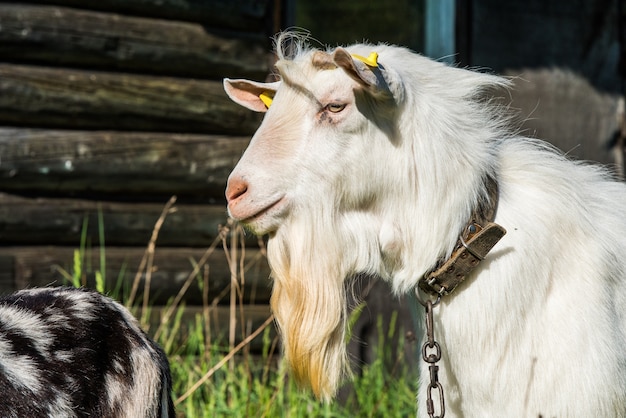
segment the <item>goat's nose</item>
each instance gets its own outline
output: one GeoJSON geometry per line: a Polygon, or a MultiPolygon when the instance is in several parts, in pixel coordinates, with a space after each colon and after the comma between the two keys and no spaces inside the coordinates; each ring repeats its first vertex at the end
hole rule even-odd
{"type": "Polygon", "coordinates": [[[243,178],[239,177],[235,177],[228,180],[226,191],[226,198],[229,204],[230,203],[236,200],[246,193],[248,189],[248,184],[243,178]]]}

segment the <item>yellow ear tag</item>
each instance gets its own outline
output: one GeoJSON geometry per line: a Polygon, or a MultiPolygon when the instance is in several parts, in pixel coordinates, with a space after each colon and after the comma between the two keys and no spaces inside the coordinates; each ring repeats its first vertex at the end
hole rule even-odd
{"type": "Polygon", "coordinates": [[[367,58],[364,57],[356,54],[352,54],[352,57],[362,62],[371,67],[378,67],[378,61],[377,63],[378,55],[376,52],[372,52],[367,58]]]}
{"type": "Polygon", "coordinates": [[[273,101],[274,92],[269,91],[265,91],[259,95],[260,100],[263,102],[268,109],[271,105],[273,101]]]}

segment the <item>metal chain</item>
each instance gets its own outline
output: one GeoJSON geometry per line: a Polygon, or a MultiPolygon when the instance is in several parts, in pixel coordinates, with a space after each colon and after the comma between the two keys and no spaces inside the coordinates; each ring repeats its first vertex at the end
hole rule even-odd
{"type": "Polygon", "coordinates": [[[433,303],[430,299],[423,303],[418,294],[418,299],[425,308],[426,326],[426,340],[422,347],[422,358],[429,366],[430,382],[427,389],[427,401],[426,405],[429,418],[443,418],[445,415],[445,404],[443,387],[438,379],[438,375],[439,367],[437,363],[441,358],[441,348],[439,344],[435,339],[433,321],[433,308],[440,302],[439,298],[433,303]],[[433,393],[435,393],[439,400],[439,415],[435,415],[435,403],[433,399],[433,393]]]}

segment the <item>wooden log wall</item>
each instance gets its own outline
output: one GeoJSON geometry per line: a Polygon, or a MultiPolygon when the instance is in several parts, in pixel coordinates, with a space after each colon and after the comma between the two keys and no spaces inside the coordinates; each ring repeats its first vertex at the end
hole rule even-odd
{"type": "MultiPolygon", "coordinates": [[[[279,0],[101,0],[92,3],[79,0],[45,0],[14,3],[0,1],[0,295],[25,287],[61,284],[72,270],[74,253],[84,241],[85,281],[93,282],[93,270],[102,269],[110,286],[121,280],[126,287],[132,284],[165,203],[177,195],[176,211],[166,216],[156,242],[150,286],[153,303],[164,304],[175,294],[217,237],[227,218],[223,194],[227,177],[261,119],[230,101],[222,91],[223,76],[264,80],[271,68],[271,36],[278,28],[279,0]],[[103,255],[107,265],[99,265],[103,255]]],[[[247,236],[242,265],[245,271],[244,300],[254,319],[268,313],[269,271],[255,239],[247,236]]],[[[209,274],[209,300],[219,306],[229,302],[224,295],[231,283],[230,263],[220,243],[205,257],[209,260],[199,274],[209,274]]],[[[188,305],[202,305],[202,294],[193,285],[183,300],[188,305]]],[[[144,271],[139,277],[142,288],[146,276],[144,271]]]]}

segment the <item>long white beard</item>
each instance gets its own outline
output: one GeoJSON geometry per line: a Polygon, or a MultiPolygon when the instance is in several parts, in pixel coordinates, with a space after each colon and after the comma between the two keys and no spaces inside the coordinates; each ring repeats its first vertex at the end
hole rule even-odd
{"type": "Polygon", "coordinates": [[[344,280],[348,275],[343,258],[346,250],[340,233],[334,228],[333,215],[324,216],[317,212],[316,219],[292,217],[270,239],[268,245],[268,257],[274,280],[271,305],[279,326],[285,355],[296,381],[305,386],[309,386],[318,397],[327,400],[333,396],[342,380],[349,372],[345,340],[347,319],[347,311],[344,280]]]}

